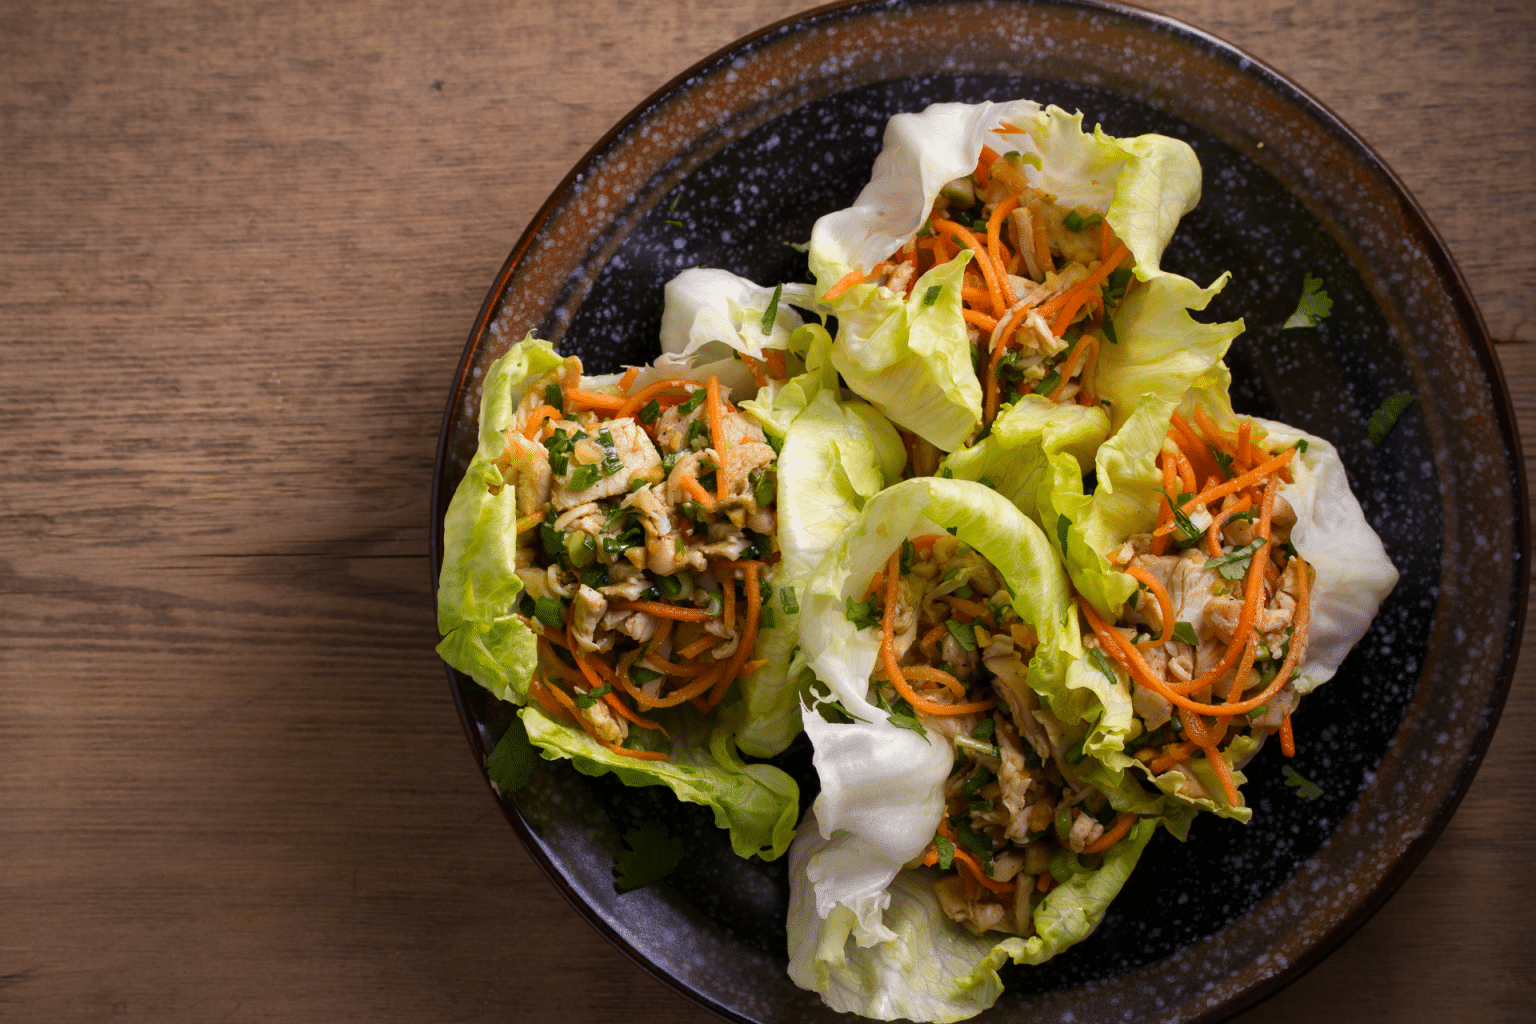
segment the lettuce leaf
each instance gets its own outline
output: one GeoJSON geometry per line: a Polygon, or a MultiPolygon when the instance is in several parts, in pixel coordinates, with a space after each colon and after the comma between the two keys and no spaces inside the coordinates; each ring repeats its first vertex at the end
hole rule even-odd
{"type": "Polygon", "coordinates": [[[695,268],[684,271],[664,284],[664,306],[660,334],[662,353],[653,365],[659,377],[677,376],[700,380],[712,374],[735,394],[748,394],[756,390],[753,375],[739,354],[761,359],[764,349],[789,350],[789,337],[804,323],[789,301],[796,297],[804,305],[809,299],[809,287],[800,284],[768,289],[729,271],[713,268],[695,268]],[[768,331],[762,324],[771,311],[768,331]]]}
{"type": "Polygon", "coordinates": [[[954,759],[948,741],[899,727],[868,699],[869,681],[881,645],[878,626],[860,630],[844,615],[847,599],[857,599],[904,537],[951,527],[1008,581],[1015,611],[1036,629],[1040,642],[1028,668],[1028,685],[1038,693],[1054,692],[1081,649],[1064,574],[1039,528],[996,492],[970,481],[917,478],[891,487],[872,498],[817,568],[802,603],[801,640],[808,665],[849,722],[830,722],[813,706],[803,715],[822,789],[815,806],[822,838],[834,840],[819,854],[809,876],[819,916],[827,917],[839,903],[854,913],[853,934],[860,945],[891,939],[890,928],[880,922],[892,878],[930,842],[943,809],[943,788],[954,759]]]}
{"type": "MultiPolygon", "coordinates": [[[[1192,150],[1182,142],[1153,134],[1124,140],[1082,130],[1082,115],[1021,100],[1006,103],[936,104],[919,113],[893,115],[869,181],[851,207],[822,217],[813,228],[809,260],[819,297],[852,272],[868,273],[917,234],[942,187],[973,172],[983,146],[1022,153],[1031,185],[1057,196],[1061,204],[1100,210],[1134,256],[1136,277],[1146,282],[1162,277],[1159,261],[1180,217],[1198,203],[1201,171],[1192,150]],[[995,132],[1005,123],[1021,130],[995,132]]],[[[880,285],[865,282],[846,289],[826,307],[840,319],[835,364],[851,386],[899,424],[948,452],[959,447],[979,422],[981,387],[970,364],[970,349],[958,299],[946,286],[934,306],[918,308],[935,285],[947,285],[936,268],[918,282],[907,301],[880,285]]],[[[1183,286],[1159,288],[1152,304],[1198,295],[1199,289],[1185,281],[1183,286]]],[[[954,261],[963,264],[971,254],[963,251],[954,261]]]]}
{"type": "Polygon", "coordinates": [[[1035,935],[1027,937],[974,936],[946,917],[932,889],[932,872],[927,869],[903,871],[890,883],[884,922],[891,937],[867,944],[856,939],[854,913],[842,905],[821,916],[810,880],[830,845],[811,811],[790,851],[789,974],[799,987],[818,992],[831,1008],[875,1019],[950,1022],[969,1018],[994,1004],[1004,987],[997,970],[1006,962],[1038,964],[1089,936],[1125,883],[1160,821],[1145,817],[1124,840],[1107,852],[1099,869],[1076,872],[1050,892],[1034,912],[1035,935]]]}
{"type": "MultiPolygon", "coordinates": [[[[514,616],[522,585],[516,574],[516,489],[494,463],[507,443],[503,431],[512,428],[519,402],[564,361],[548,343],[529,336],[490,366],[482,391],[479,447],[453,497],[444,522],[444,563],[439,582],[438,619],[444,638],[436,648],[444,660],[501,699],[527,705],[529,681],[537,667],[536,637],[514,616]]],[[[712,807],[718,825],[730,830],[733,849],[741,856],[780,857],[792,839],[799,789],[788,775],[769,765],[745,765],[736,749],[736,733],[756,726],[748,700],[706,719],[688,706],[656,717],[671,733],[669,761],[638,760],[605,749],[574,724],[552,720],[536,709],[520,712],[530,739],[546,758],[570,757],[588,775],[612,771],[628,785],[667,785],[680,799],[712,807]]],[[[638,729],[632,733],[631,746],[657,750],[658,734],[638,729]]],[[[666,375],[702,380],[711,371],[707,367],[668,371],[666,375]]],[[[582,378],[583,386],[597,389],[616,381],[617,375],[582,378]]],[[[650,366],[637,377],[638,386],[663,375],[650,366]]],[[[795,735],[780,726],[778,734],[785,745],[795,735]]]]}

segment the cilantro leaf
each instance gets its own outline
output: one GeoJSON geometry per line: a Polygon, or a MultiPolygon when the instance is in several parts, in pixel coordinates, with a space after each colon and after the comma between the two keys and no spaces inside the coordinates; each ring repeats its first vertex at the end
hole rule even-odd
{"type": "Polygon", "coordinates": [[[1174,626],[1173,636],[1175,640],[1188,644],[1198,646],[1199,639],[1192,624],[1184,621],[1177,621],[1174,626]]]}
{"type": "Polygon", "coordinates": [[[1320,321],[1330,315],[1333,303],[1323,287],[1322,280],[1305,273],[1302,292],[1295,312],[1282,324],[1282,329],[1312,328],[1317,326],[1320,321]]]}
{"type": "Polygon", "coordinates": [[[1375,445],[1380,445],[1396,423],[1404,411],[1416,401],[1416,397],[1410,392],[1396,392],[1385,400],[1380,407],[1371,414],[1368,427],[1371,442],[1375,445]]]}
{"type": "Polygon", "coordinates": [[[1222,577],[1229,580],[1242,579],[1248,571],[1251,558],[1267,541],[1262,537],[1258,537],[1248,544],[1225,555],[1208,559],[1204,564],[1205,568],[1218,570],[1222,577]]]}
{"type": "Polygon", "coordinates": [[[682,861],[686,848],[682,839],[671,836],[665,825],[656,821],[645,821],[637,828],[628,830],[623,837],[623,845],[616,855],[614,864],[615,884],[619,892],[627,892],[659,882],[669,876],[682,861]]]}
{"type": "Polygon", "coordinates": [[[948,619],[945,623],[946,627],[951,635],[962,648],[971,652],[977,651],[978,648],[974,625],[962,623],[955,619],[948,619]]]}
{"type": "Polygon", "coordinates": [[[926,737],[926,728],[913,716],[890,714],[887,719],[892,725],[912,731],[926,737]]]}
{"type": "Polygon", "coordinates": [[[540,758],[528,738],[521,719],[513,718],[508,728],[486,759],[486,773],[504,797],[516,793],[528,783],[538,764],[540,758]]]}
{"type": "Polygon", "coordinates": [[[1314,783],[1302,776],[1291,767],[1287,765],[1282,767],[1282,774],[1286,785],[1294,789],[1299,798],[1311,801],[1323,795],[1323,790],[1314,783]]]}

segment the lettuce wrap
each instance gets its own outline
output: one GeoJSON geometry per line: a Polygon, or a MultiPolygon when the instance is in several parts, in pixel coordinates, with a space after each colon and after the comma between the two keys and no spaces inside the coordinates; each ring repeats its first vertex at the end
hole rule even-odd
{"type": "Polygon", "coordinates": [[[945,452],[955,450],[1007,405],[1030,393],[1095,406],[1106,393],[1094,366],[1115,361],[1132,373],[1146,362],[1181,361],[1175,351],[1137,354],[1142,330],[1159,330],[1189,306],[1201,307],[1223,282],[1204,290],[1160,270],[1159,260],[1181,216],[1197,204],[1200,188],[1199,164],[1186,144],[1156,134],[1123,139],[1082,131],[1082,116],[1020,99],[1008,103],[942,104],[891,118],[870,180],[851,207],[822,217],[813,228],[809,256],[818,298],[840,321],[833,361],[850,386],[898,424],[945,452]],[[1110,360],[1114,348],[1130,353],[1110,360]]]}
{"type": "Polygon", "coordinates": [[[885,1019],[958,1020],[991,1005],[1001,988],[995,971],[1004,962],[1039,963],[1090,934],[1169,808],[1181,833],[1188,813],[1131,783],[1106,793],[1091,778],[1101,767],[1082,753],[1098,709],[1071,690],[1069,671],[1083,654],[1066,576],[1041,530],[996,492],[973,482],[918,478],[895,485],[872,498],[816,569],[803,600],[802,645],[822,691],[803,716],[823,789],[791,852],[791,977],[836,1008],[885,1019]]]}
{"type": "Polygon", "coordinates": [[[1329,678],[1365,631],[1398,577],[1379,539],[1366,522],[1334,447],[1320,439],[1279,424],[1232,413],[1226,368],[1217,365],[1176,401],[1146,393],[1121,430],[1096,453],[1096,491],[1087,496],[1072,458],[1056,454],[1036,493],[1040,516],[1082,599],[1092,638],[1083,677],[1104,679],[1104,712],[1086,749],[1113,774],[1133,769],[1169,795],[1224,816],[1246,821],[1252,812],[1240,802],[1241,768],[1276,731],[1288,748],[1291,717],[1301,697],[1329,678]],[[1185,687],[1175,699],[1152,684],[1185,687]],[[1207,717],[1225,738],[1203,736],[1207,717]],[[1233,681],[1245,666],[1252,666],[1235,690],[1233,681]],[[1167,599],[1167,635],[1160,587],[1167,599]],[[1210,760],[1217,749],[1225,765],[1210,760]]]}

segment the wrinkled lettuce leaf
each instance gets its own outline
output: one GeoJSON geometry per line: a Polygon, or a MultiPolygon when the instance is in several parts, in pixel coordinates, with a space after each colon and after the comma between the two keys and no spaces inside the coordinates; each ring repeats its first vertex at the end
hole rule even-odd
{"type": "Polygon", "coordinates": [[[1107,852],[1097,870],[1079,870],[1053,889],[1034,911],[1035,936],[974,936],[946,917],[932,889],[933,873],[928,868],[901,872],[888,885],[884,924],[889,937],[868,943],[858,939],[856,914],[843,905],[822,916],[811,880],[818,874],[818,862],[838,839],[826,840],[812,810],[790,850],[789,973],[798,986],[820,993],[831,1008],[875,1019],[950,1022],[969,1018],[994,1004],[1004,987],[997,970],[1007,961],[1037,965],[1090,935],[1123,887],[1160,821],[1144,817],[1127,837],[1107,852]]]}
{"type": "MultiPolygon", "coordinates": [[[[437,649],[445,661],[505,701],[527,704],[529,681],[537,666],[536,637],[514,615],[522,585],[516,574],[516,494],[493,463],[506,444],[502,431],[513,425],[517,407],[533,385],[563,362],[551,345],[530,336],[490,366],[482,391],[479,447],[453,497],[444,524],[444,563],[439,582],[438,626],[444,637],[437,649]]],[[[798,807],[798,787],[788,775],[769,765],[744,765],[735,748],[735,733],[753,724],[745,709],[728,709],[707,720],[690,708],[670,711],[664,723],[672,734],[672,762],[636,760],[603,748],[576,725],[551,720],[539,711],[521,713],[530,738],[546,757],[579,756],[578,768],[590,774],[613,770],[629,785],[667,785],[683,800],[713,807],[717,822],[730,829],[733,849],[742,856],[778,857],[788,848],[798,807]]],[[[655,750],[658,738],[648,730],[634,729],[631,745],[655,750]]],[[[617,374],[583,378],[583,386],[597,390],[616,381],[617,374]]],[[[702,381],[708,372],[690,368],[666,373],[702,381]]],[[[663,376],[650,366],[637,377],[637,387],[663,376]]]]}
{"type": "Polygon", "coordinates": [[[1039,528],[991,489],[968,481],[920,478],[899,483],[872,498],[817,568],[802,604],[801,640],[807,662],[849,722],[830,722],[813,706],[803,715],[822,789],[815,806],[822,837],[832,841],[818,855],[809,875],[819,916],[827,917],[839,903],[853,913],[852,933],[861,945],[892,938],[881,918],[890,901],[890,880],[929,843],[943,810],[943,788],[954,761],[948,741],[898,727],[868,699],[869,679],[879,653],[879,626],[859,630],[845,617],[846,600],[857,600],[903,538],[953,527],[957,538],[979,551],[1009,583],[1015,610],[1038,631],[1040,643],[1028,667],[1028,685],[1039,694],[1058,689],[1069,664],[1082,653],[1064,574],[1039,528]]]}
{"type": "Polygon", "coordinates": [[[663,285],[664,306],[660,334],[662,353],[653,364],[660,377],[676,376],[701,380],[713,373],[736,395],[750,394],[756,387],[750,368],[740,360],[739,354],[761,359],[764,349],[790,350],[789,337],[805,323],[789,302],[796,298],[804,305],[809,297],[809,286],[790,284],[778,289],[764,287],[731,272],[716,268],[691,268],[679,274],[663,285]],[[765,332],[763,321],[771,308],[773,315],[765,332]]]}
{"type": "MultiPolygon", "coordinates": [[[[1000,152],[1017,151],[1041,166],[1026,171],[1033,186],[1055,195],[1062,204],[1100,210],[1134,256],[1136,277],[1147,282],[1162,276],[1159,261],[1180,217],[1198,203],[1201,171],[1192,150],[1182,142],[1153,134],[1124,140],[1082,130],[1082,115],[1022,100],[1004,103],[936,104],[919,113],[893,115],[869,181],[852,206],[820,218],[813,229],[809,257],[818,297],[851,272],[867,273],[916,235],[944,184],[973,172],[984,144],[1000,152]],[[1022,131],[993,132],[1006,123],[1022,131]]],[[[906,300],[880,285],[865,282],[847,289],[826,307],[840,319],[836,365],[850,385],[899,424],[948,452],[958,448],[981,419],[981,386],[969,364],[970,349],[958,299],[948,288],[935,306],[914,310],[938,281],[925,274],[906,300]]],[[[1172,292],[1189,290],[1160,288],[1152,300],[1157,309],[1172,292]]],[[[1120,330],[1123,349],[1140,325],[1120,330]]],[[[954,262],[969,260],[964,251],[954,262]]]]}
{"type": "Polygon", "coordinates": [[[795,833],[795,819],[798,812],[798,786],[787,774],[769,764],[746,764],[736,750],[729,730],[719,728],[689,708],[659,709],[647,714],[669,731],[670,739],[659,739],[646,730],[634,730],[645,739],[643,748],[665,750],[669,761],[643,761],[618,755],[597,743],[580,728],[552,718],[534,704],[518,712],[529,737],[546,761],[569,757],[577,771],[594,776],[611,772],[628,786],[666,785],[681,800],[711,808],[717,826],[729,831],[733,849],[740,856],[760,855],[765,861],[783,855],[795,833]]]}

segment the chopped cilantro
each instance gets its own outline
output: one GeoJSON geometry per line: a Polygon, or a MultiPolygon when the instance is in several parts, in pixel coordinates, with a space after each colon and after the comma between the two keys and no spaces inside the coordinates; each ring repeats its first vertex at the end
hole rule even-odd
{"type": "Polygon", "coordinates": [[[710,446],[712,440],[709,436],[709,428],[702,419],[698,419],[689,423],[684,440],[685,447],[700,449],[710,446]],[[702,440],[702,445],[694,442],[702,440]]]}
{"type": "Polygon", "coordinates": [[[978,650],[974,624],[962,623],[955,619],[948,619],[945,623],[947,630],[960,646],[967,651],[974,652],[978,650]]]}
{"type": "Polygon", "coordinates": [[[1192,645],[1198,646],[1199,639],[1191,623],[1183,621],[1177,621],[1174,626],[1173,637],[1177,641],[1192,645]]]}
{"type": "Polygon", "coordinates": [[[985,718],[973,729],[971,734],[973,738],[984,741],[990,740],[994,737],[996,728],[995,720],[991,718],[985,718]]]}
{"type": "Polygon", "coordinates": [[[1300,775],[1291,767],[1287,765],[1282,767],[1282,774],[1286,785],[1294,789],[1298,797],[1310,801],[1314,800],[1323,795],[1323,790],[1314,783],[1300,775]]]}
{"type": "Polygon", "coordinates": [[[899,573],[904,576],[911,573],[916,553],[915,544],[909,539],[904,539],[901,544],[901,551],[899,559],[899,573]]]}
{"type": "Polygon", "coordinates": [[[1320,321],[1330,315],[1332,307],[1332,301],[1322,286],[1322,280],[1305,273],[1302,292],[1295,312],[1282,324],[1282,329],[1312,328],[1317,326],[1320,321]]]}
{"type": "Polygon", "coordinates": [[[614,871],[618,891],[627,892],[659,882],[669,876],[681,862],[686,851],[686,846],[682,839],[671,836],[665,825],[655,820],[646,820],[638,827],[627,831],[623,838],[623,845],[615,856],[614,871]]]}
{"type": "Polygon", "coordinates": [[[582,709],[590,709],[600,698],[613,692],[610,683],[605,682],[600,688],[584,694],[576,693],[573,698],[576,705],[582,709]]]}
{"type": "Polygon", "coordinates": [[[582,583],[594,589],[609,585],[607,566],[597,564],[589,567],[579,572],[578,576],[582,583]]]}
{"type": "Polygon", "coordinates": [[[1226,478],[1231,479],[1236,475],[1233,470],[1234,466],[1234,457],[1230,454],[1220,450],[1213,444],[1207,442],[1220,470],[1226,478]]]}
{"type": "Polygon", "coordinates": [[[1223,578],[1231,580],[1241,580],[1247,573],[1252,555],[1262,548],[1266,542],[1265,538],[1259,537],[1248,544],[1225,555],[1208,559],[1204,564],[1207,569],[1217,569],[1223,578]]]}
{"type": "Polygon", "coordinates": [[[890,714],[887,719],[892,725],[915,732],[926,737],[926,728],[913,716],[890,714]]]}
{"type": "Polygon", "coordinates": [[[1369,434],[1371,442],[1375,445],[1380,445],[1403,413],[1416,399],[1412,392],[1396,392],[1387,398],[1378,409],[1371,414],[1369,422],[1369,434]]]}
{"type": "Polygon", "coordinates": [[[568,470],[569,455],[573,446],[573,442],[570,436],[562,429],[556,428],[549,438],[545,439],[543,443],[548,453],[550,466],[552,473],[563,476],[568,470]]]}

